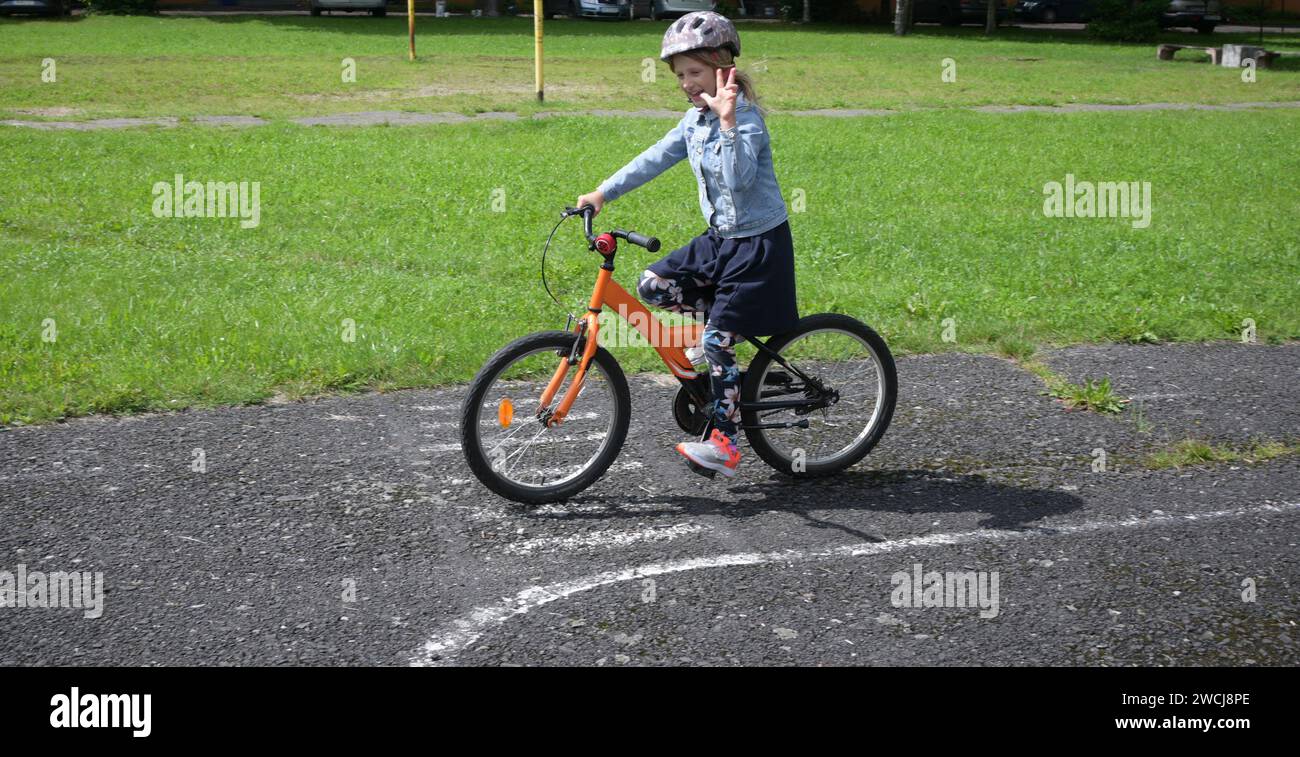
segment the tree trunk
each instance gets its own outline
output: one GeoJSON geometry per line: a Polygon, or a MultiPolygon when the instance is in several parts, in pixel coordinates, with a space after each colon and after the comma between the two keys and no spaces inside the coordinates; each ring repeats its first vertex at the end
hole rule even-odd
{"type": "Polygon", "coordinates": [[[896,0],[895,16],[894,21],[894,34],[898,36],[902,36],[907,34],[910,28],[911,6],[912,0],[896,0]]]}
{"type": "Polygon", "coordinates": [[[987,0],[987,10],[985,32],[986,35],[993,35],[997,27],[997,0],[987,0]]]}
{"type": "Polygon", "coordinates": [[[811,22],[811,18],[810,7],[811,0],[804,0],[803,7],[803,23],[807,24],[811,22]]]}

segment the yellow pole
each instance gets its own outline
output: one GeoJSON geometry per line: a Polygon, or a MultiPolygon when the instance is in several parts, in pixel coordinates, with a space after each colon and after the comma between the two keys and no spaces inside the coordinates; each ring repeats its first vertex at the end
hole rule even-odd
{"type": "Polygon", "coordinates": [[[543,30],[544,0],[534,0],[535,36],[535,85],[538,101],[542,102],[544,98],[543,53],[543,30]]]}
{"type": "Polygon", "coordinates": [[[409,38],[409,60],[413,61],[416,59],[415,44],[415,0],[408,0],[408,16],[409,38]]]}

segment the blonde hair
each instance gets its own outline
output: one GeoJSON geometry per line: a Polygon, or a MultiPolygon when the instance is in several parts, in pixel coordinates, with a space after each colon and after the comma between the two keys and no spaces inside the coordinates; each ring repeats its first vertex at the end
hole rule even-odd
{"type": "MultiPolygon", "coordinates": [[[[688,57],[715,70],[735,64],[728,48],[709,48],[708,49],[687,51],[673,56],[666,62],[671,70],[676,74],[673,62],[679,55],[688,57]]],[[[742,71],[737,65],[735,77],[736,84],[748,102],[754,105],[761,117],[767,117],[768,109],[762,104],[756,91],[752,77],[748,72],[742,71]]]]}

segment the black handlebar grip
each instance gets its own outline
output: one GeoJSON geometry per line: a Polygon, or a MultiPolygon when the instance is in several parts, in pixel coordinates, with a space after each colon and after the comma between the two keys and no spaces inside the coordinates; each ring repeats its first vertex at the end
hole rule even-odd
{"type": "Polygon", "coordinates": [[[645,248],[651,252],[657,252],[660,248],[660,241],[656,238],[643,235],[636,232],[628,232],[627,238],[629,242],[645,248]]]}

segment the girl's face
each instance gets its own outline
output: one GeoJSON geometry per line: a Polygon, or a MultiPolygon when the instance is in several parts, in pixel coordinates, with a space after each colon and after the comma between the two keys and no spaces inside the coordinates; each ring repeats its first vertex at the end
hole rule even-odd
{"type": "Polygon", "coordinates": [[[687,94],[693,104],[697,107],[703,107],[707,104],[700,95],[701,91],[712,96],[716,94],[716,76],[715,69],[692,58],[680,54],[672,57],[672,66],[683,92],[687,94]]]}

